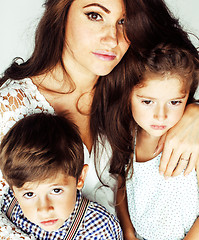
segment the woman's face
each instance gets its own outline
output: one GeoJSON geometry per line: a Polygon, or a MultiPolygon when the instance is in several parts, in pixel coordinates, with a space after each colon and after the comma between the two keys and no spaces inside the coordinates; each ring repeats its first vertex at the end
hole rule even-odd
{"type": "Polygon", "coordinates": [[[80,73],[91,74],[101,76],[109,74],[112,70],[120,61],[128,49],[129,45],[124,36],[124,29],[125,9],[123,0],[74,0],[69,10],[66,23],[65,46],[63,54],[63,59],[67,70],[74,69],[80,73]]]}

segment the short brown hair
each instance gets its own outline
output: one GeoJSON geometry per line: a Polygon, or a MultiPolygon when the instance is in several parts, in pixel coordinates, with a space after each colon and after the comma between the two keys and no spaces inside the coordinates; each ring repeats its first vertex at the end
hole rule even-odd
{"type": "Polygon", "coordinates": [[[78,180],[82,170],[84,163],[83,145],[76,125],[72,123],[72,121],[61,116],[42,113],[38,113],[24,118],[17,122],[4,137],[0,146],[0,168],[6,181],[7,181],[10,187],[15,186],[19,188],[23,186],[25,182],[37,181],[41,181],[47,178],[54,176],[58,171],[74,177],[78,180]]]}

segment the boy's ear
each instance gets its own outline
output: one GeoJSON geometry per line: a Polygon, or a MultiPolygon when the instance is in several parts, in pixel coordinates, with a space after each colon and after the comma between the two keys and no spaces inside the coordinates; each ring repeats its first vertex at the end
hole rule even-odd
{"type": "Polygon", "coordinates": [[[84,185],[84,183],[87,173],[89,166],[86,164],[85,164],[82,170],[82,172],[78,180],[77,187],[78,190],[82,189],[84,185]]]}

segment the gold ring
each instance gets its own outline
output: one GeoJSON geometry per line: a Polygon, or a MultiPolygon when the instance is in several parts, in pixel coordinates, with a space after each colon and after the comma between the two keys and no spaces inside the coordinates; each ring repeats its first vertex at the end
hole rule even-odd
{"type": "Polygon", "coordinates": [[[188,163],[189,159],[181,158],[180,158],[181,161],[187,161],[188,163]]]}

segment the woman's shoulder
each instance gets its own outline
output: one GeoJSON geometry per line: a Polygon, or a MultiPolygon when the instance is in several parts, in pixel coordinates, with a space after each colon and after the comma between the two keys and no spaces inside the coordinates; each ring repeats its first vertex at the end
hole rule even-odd
{"type": "Polygon", "coordinates": [[[26,108],[26,109],[30,108],[33,109],[38,108],[42,110],[45,108],[52,112],[54,112],[54,111],[42,94],[38,90],[36,85],[34,84],[30,78],[24,78],[26,79],[17,80],[13,80],[9,79],[1,86],[0,91],[0,99],[1,110],[2,112],[2,108],[5,113],[7,107],[8,111],[17,111],[17,109],[26,108]]]}
{"type": "Polygon", "coordinates": [[[0,212],[0,239],[10,240],[23,239],[28,240],[32,239],[36,239],[32,237],[34,236],[28,236],[28,235],[24,233],[19,229],[6,217],[4,213],[0,212]]]}
{"type": "Polygon", "coordinates": [[[15,102],[16,105],[17,101],[20,106],[20,102],[22,103],[30,94],[30,93],[35,91],[35,87],[36,87],[29,78],[24,78],[26,79],[19,80],[15,80],[9,79],[1,86],[0,91],[0,103],[4,105],[11,104],[15,102]]]}
{"type": "Polygon", "coordinates": [[[34,86],[34,85],[31,79],[29,78],[25,78],[23,79],[17,80],[13,79],[9,79],[5,82],[3,84],[0,88],[0,91],[7,89],[8,89],[17,88],[15,89],[28,86],[29,87],[34,86]]]}
{"type": "Polygon", "coordinates": [[[32,80],[29,78],[19,80],[8,80],[1,86],[0,91],[0,123],[1,121],[0,130],[0,139],[4,136],[11,127],[19,120],[28,115],[40,112],[48,112],[54,114],[54,110],[46,100],[42,94],[38,91],[37,86],[33,84],[32,80]]]}

